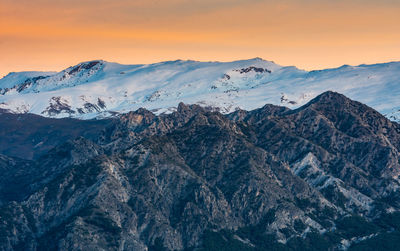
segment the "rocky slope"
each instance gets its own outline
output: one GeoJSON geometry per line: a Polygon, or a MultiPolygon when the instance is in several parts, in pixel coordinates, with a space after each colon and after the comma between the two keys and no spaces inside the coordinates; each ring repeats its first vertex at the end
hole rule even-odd
{"type": "Polygon", "coordinates": [[[180,104],[175,112],[157,116],[145,109],[127,113],[107,123],[97,138],[88,139],[81,137],[65,142],[34,160],[23,160],[0,155],[1,178],[0,183],[0,246],[2,250],[332,250],[380,248],[395,250],[399,248],[400,218],[399,177],[400,127],[369,107],[333,92],[326,92],[296,110],[270,105],[251,111],[240,110],[226,115],[195,105],[180,104]]]}
{"type": "Polygon", "coordinates": [[[80,136],[90,139],[96,139],[101,131],[113,121],[111,119],[95,120],[81,120],[69,118],[56,119],[52,119],[33,114],[12,114],[0,109],[0,153],[5,155],[27,159],[35,159],[56,146],[80,136]]]}

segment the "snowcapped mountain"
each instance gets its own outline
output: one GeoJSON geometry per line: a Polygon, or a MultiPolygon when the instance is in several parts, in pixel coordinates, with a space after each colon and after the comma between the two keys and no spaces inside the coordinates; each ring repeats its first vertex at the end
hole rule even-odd
{"type": "Polygon", "coordinates": [[[369,65],[350,66],[346,65],[338,68],[314,71],[304,71],[292,66],[286,67],[258,58],[231,62],[172,61],[143,65],[123,65],[100,60],[85,62],[68,68],[60,72],[29,72],[11,73],[0,80],[0,108],[17,113],[29,112],[49,117],[74,117],[84,119],[113,116],[118,113],[123,113],[143,107],[159,114],[175,110],[179,102],[213,107],[225,113],[240,109],[251,110],[262,106],[267,103],[295,108],[299,107],[324,91],[330,90],[342,93],[351,98],[369,105],[393,120],[400,121],[400,62],[369,65]]]}

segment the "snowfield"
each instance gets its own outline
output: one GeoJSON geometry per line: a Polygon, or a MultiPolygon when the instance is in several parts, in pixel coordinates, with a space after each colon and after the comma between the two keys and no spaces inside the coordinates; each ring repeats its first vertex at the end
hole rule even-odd
{"type": "Polygon", "coordinates": [[[258,58],[231,62],[172,61],[143,65],[123,65],[99,60],[86,62],[68,68],[60,72],[27,72],[11,73],[0,80],[0,108],[17,113],[33,113],[49,117],[73,117],[83,119],[113,116],[143,107],[158,114],[172,112],[180,102],[214,107],[224,113],[228,113],[238,109],[248,110],[258,108],[268,103],[296,108],[323,92],[330,90],[338,92],[374,108],[392,120],[400,121],[400,62],[394,62],[381,64],[352,66],[345,65],[339,68],[313,71],[304,71],[292,66],[286,67],[258,58]]]}

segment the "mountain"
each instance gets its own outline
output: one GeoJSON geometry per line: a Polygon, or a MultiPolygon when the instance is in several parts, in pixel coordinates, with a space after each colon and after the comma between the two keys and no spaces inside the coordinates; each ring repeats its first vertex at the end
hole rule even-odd
{"type": "Polygon", "coordinates": [[[98,135],[106,126],[112,122],[112,119],[94,120],[81,120],[70,118],[54,119],[48,118],[33,114],[14,114],[0,110],[0,153],[8,156],[26,159],[36,159],[56,146],[81,136],[90,139],[96,139],[98,135]]]}
{"type": "Polygon", "coordinates": [[[396,95],[400,90],[399,74],[400,62],[369,65],[350,66],[346,65],[338,68],[314,71],[304,71],[292,66],[286,67],[258,58],[231,62],[203,62],[178,60],[145,65],[124,65],[97,60],[81,63],[57,73],[51,72],[31,72],[11,73],[0,80],[0,108],[16,113],[23,113],[27,112],[54,118],[70,117],[84,119],[112,117],[119,113],[124,113],[143,107],[157,114],[174,112],[179,102],[212,107],[223,113],[229,113],[239,109],[251,110],[262,107],[266,103],[286,106],[293,109],[305,104],[313,98],[328,90],[340,92],[351,98],[362,102],[374,108],[391,120],[400,121],[400,102],[396,95]]]}
{"type": "Polygon", "coordinates": [[[398,193],[400,185],[400,125],[389,120],[372,108],[334,92],[325,92],[296,110],[269,104],[251,111],[239,110],[225,115],[211,108],[180,103],[175,112],[157,115],[143,108],[119,116],[104,123],[103,129],[90,139],[82,137],[64,142],[33,160],[0,155],[0,250],[348,250],[398,250],[400,241],[400,198],[398,193]]]}

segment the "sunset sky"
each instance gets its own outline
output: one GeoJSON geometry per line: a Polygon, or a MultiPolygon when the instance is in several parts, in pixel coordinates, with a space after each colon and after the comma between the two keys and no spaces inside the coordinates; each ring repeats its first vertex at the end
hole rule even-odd
{"type": "Polygon", "coordinates": [[[284,65],[293,65],[305,69],[318,69],[349,64],[375,63],[400,60],[400,0],[282,0],[278,1],[262,0],[84,0],[0,0],[0,77],[11,71],[34,70],[59,70],[83,61],[98,59],[123,63],[149,63],[167,60],[188,59],[207,61],[227,61],[259,57],[284,65]]]}

